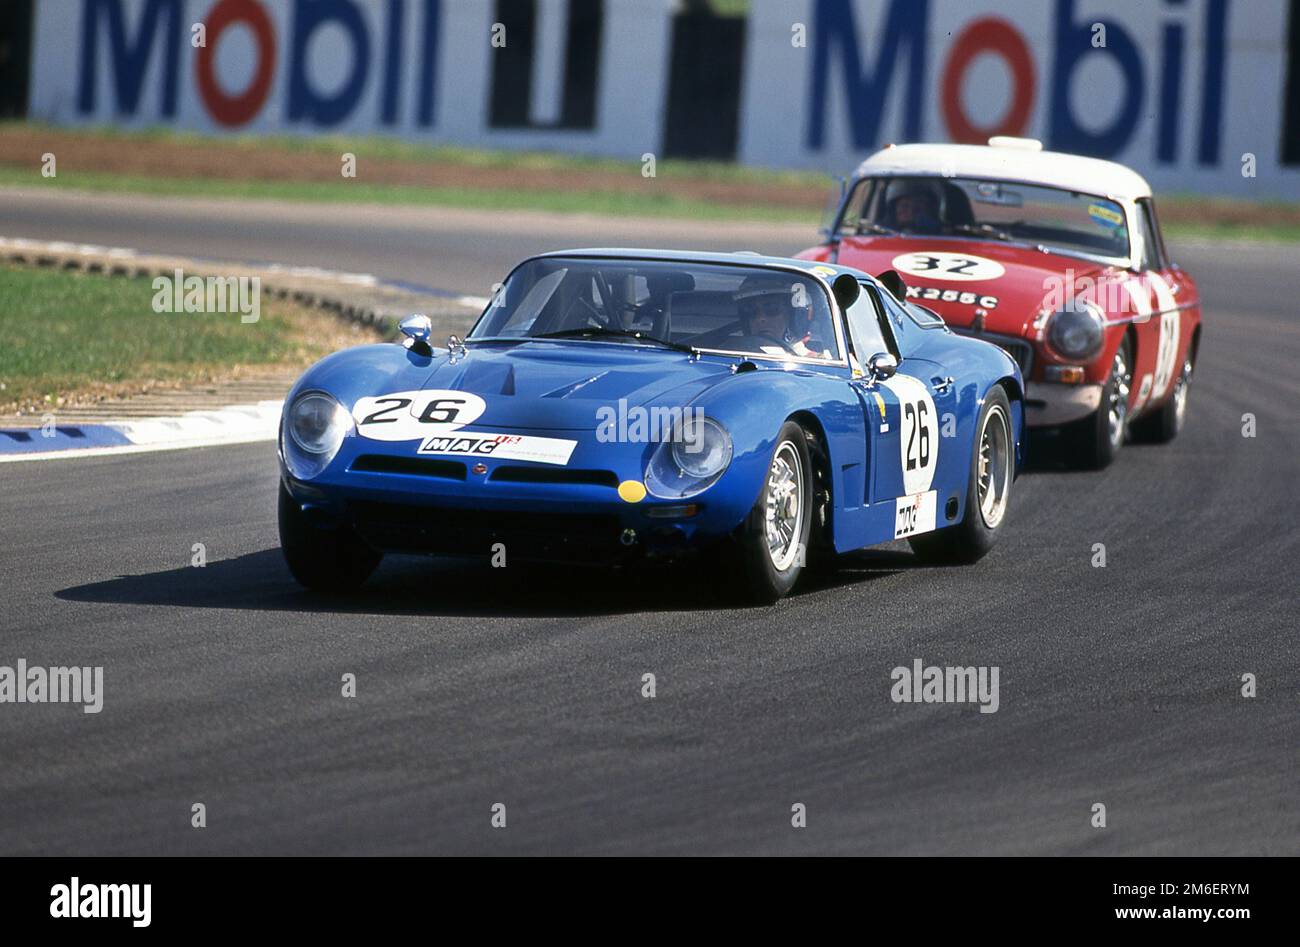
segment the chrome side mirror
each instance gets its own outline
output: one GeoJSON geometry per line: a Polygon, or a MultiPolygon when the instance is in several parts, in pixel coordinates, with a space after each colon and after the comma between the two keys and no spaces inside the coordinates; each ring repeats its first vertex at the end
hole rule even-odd
{"type": "Polygon", "coordinates": [[[868,366],[870,377],[876,381],[886,380],[894,376],[898,367],[897,359],[892,354],[886,353],[876,353],[869,359],[868,366]]]}
{"type": "Polygon", "coordinates": [[[429,342],[432,332],[432,323],[428,316],[423,314],[412,314],[401,321],[399,325],[400,332],[408,338],[408,347],[422,346],[425,350],[429,350],[429,342]]]}
{"type": "Polygon", "coordinates": [[[432,355],[433,351],[429,342],[432,332],[432,323],[428,316],[423,314],[413,314],[399,322],[399,328],[402,334],[406,336],[407,340],[404,344],[407,349],[419,355],[427,357],[432,355]]]}

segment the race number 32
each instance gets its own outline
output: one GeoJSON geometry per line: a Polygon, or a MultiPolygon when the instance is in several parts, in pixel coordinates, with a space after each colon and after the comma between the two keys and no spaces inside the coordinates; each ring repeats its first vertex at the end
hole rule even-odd
{"type": "Polygon", "coordinates": [[[892,268],[902,273],[930,279],[950,281],[986,281],[998,279],[1005,274],[1005,268],[995,260],[976,255],[939,251],[921,251],[901,254],[892,259],[892,268]]]}

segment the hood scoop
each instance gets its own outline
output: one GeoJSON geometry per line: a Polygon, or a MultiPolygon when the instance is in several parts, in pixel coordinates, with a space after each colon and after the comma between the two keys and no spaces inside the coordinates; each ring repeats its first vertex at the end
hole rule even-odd
{"type": "Polygon", "coordinates": [[[508,362],[477,360],[466,360],[460,371],[454,378],[448,379],[447,387],[483,395],[494,395],[515,396],[516,386],[514,366],[508,362]]]}

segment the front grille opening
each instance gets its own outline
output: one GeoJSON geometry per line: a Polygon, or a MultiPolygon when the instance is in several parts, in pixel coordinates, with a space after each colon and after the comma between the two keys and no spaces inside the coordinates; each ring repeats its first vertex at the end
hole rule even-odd
{"type": "Polygon", "coordinates": [[[617,543],[623,525],[615,515],[459,508],[354,500],[347,504],[349,518],[363,539],[374,548],[390,552],[482,556],[491,555],[495,543],[505,544],[512,559],[608,562],[613,554],[631,552],[617,543]]]}
{"type": "Polygon", "coordinates": [[[466,465],[460,462],[427,458],[380,455],[362,455],[355,460],[351,467],[352,471],[400,474],[414,476],[421,476],[464,481],[466,477],[466,465]]]}
{"type": "Polygon", "coordinates": [[[1032,370],[1033,352],[1032,346],[1028,343],[1009,342],[1005,343],[999,343],[1017,363],[1021,370],[1022,376],[1028,376],[1032,370]]]}
{"type": "Polygon", "coordinates": [[[603,486],[614,488],[618,487],[618,478],[613,471],[513,466],[500,466],[495,468],[490,476],[490,480],[502,482],[552,484],[577,484],[603,486]]]}

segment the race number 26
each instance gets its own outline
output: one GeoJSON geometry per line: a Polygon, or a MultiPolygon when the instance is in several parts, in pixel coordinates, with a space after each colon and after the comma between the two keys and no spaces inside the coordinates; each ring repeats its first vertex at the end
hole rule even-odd
{"type": "Polygon", "coordinates": [[[902,407],[905,421],[904,428],[908,433],[908,441],[905,449],[906,469],[910,471],[929,466],[930,459],[930,432],[926,420],[928,412],[928,405],[923,402],[905,402],[902,407]]]}

